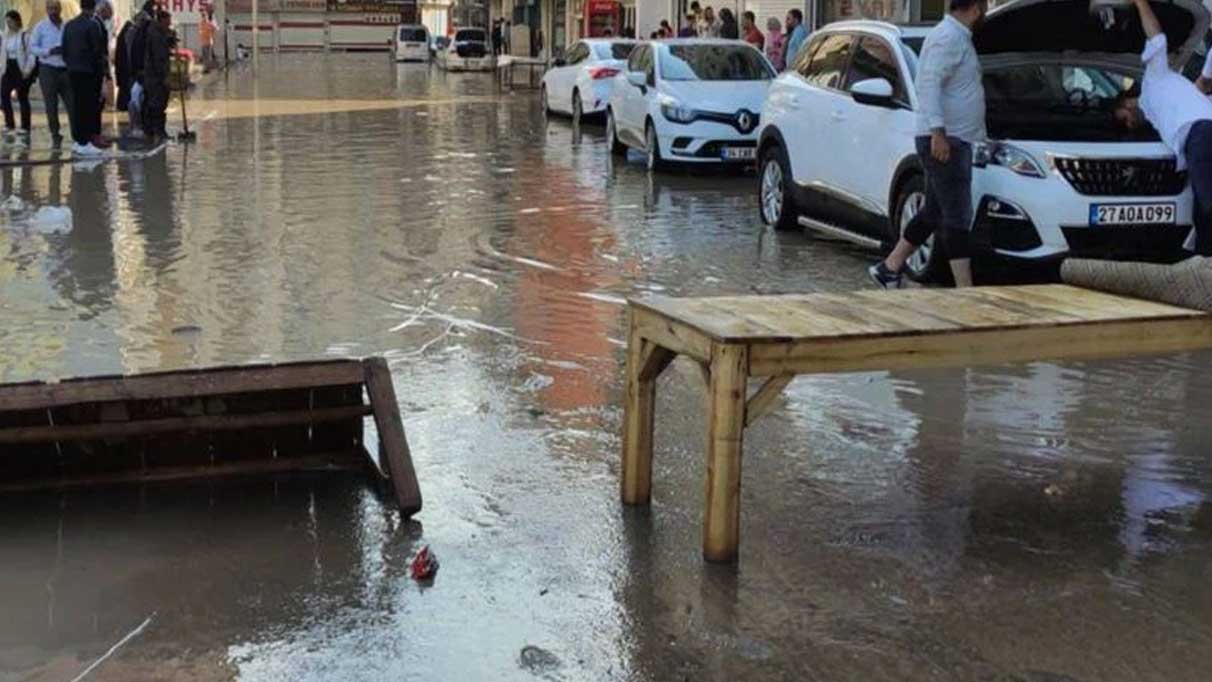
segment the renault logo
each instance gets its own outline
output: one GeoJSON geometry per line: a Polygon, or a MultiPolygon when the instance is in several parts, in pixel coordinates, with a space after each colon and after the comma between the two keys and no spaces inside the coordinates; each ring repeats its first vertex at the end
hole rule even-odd
{"type": "Polygon", "coordinates": [[[736,117],[736,124],[739,130],[743,132],[747,132],[751,130],[754,124],[753,116],[749,111],[741,110],[736,117]]]}

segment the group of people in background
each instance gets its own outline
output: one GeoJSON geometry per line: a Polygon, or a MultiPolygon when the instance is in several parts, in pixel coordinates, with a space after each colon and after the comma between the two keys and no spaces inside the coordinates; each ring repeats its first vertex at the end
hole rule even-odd
{"type": "Polygon", "coordinates": [[[5,14],[5,26],[0,38],[3,72],[0,78],[0,107],[4,112],[5,141],[26,145],[30,144],[31,122],[29,92],[36,80],[42,92],[53,147],[59,148],[63,141],[59,112],[61,101],[67,113],[75,156],[98,156],[113,143],[102,134],[102,112],[115,75],[118,88],[117,106],[130,114],[130,135],[144,135],[154,142],[164,137],[171,53],[176,44],[169,13],[148,0],[134,19],[126,23],[113,41],[113,8],[109,0],[80,0],[80,13],[69,21],[64,21],[60,0],[46,0],[46,18],[26,33],[20,13],[12,9],[5,14]],[[20,110],[20,129],[15,119],[12,101],[14,93],[20,110]]]}
{"type": "Polygon", "coordinates": [[[667,20],[661,20],[658,30],[650,35],[650,39],[677,38],[707,38],[742,39],[765,53],[777,70],[782,71],[794,64],[796,56],[807,40],[809,34],[805,26],[802,10],[790,9],[782,24],[776,16],[767,19],[765,33],[758,27],[756,14],[751,11],[742,12],[740,23],[730,8],[721,8],[717,13],[712,6],[702,7],[697,0],[691,2],[689,11],[676,31],[667,20]]]}

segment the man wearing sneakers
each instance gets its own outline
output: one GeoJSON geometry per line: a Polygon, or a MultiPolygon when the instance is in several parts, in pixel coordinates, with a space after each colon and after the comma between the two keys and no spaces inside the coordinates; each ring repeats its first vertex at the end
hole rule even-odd
{"type": "Polygon", "coordinates": [[[901,272],[906,260],[934,233],[948,256],[956,286],[971,286],[970,233],[973,216],[971,194],[973,145],[986,140],[985,101],[980,63],[972,42],[972,33],[983,21],[987,8],[986,0],[950,0],[950,13],[928,34],[923,46],[916,85],[919,103],[916,144],[917,154],[925,171],[925,204],[907,226],[900,240],[886,259],[870,267],[868,271],[873,280],[882,288],[900,288],[901,272]]]}
{"type": "Polygon", "coordinates": [[[63,54],[72,91],[73,114],[70,118],[75,145],[73,149],[74,153],[81,156],[96,156],[103,153],[96,143],[101,141],[100,113],[102,80],[108,69],[108,53],[104,30],[93,14],[97,0],[80,0],[81,13],[65,25],[62,38],[63,54]]]}

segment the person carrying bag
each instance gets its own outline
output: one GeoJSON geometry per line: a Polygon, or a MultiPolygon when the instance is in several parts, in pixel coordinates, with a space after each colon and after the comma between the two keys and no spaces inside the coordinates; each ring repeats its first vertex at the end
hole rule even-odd
{"type": "Polygon", "coordinates": [[[11,97],[16,92],[21,114],[21,128],[22,142],[28,144],[31,125],[31,110],[29,98],[29,90],[36,76],[36,59],[30,48],[28,34],[22,30],[22,17],[16,10],[10,10],[5,15],[5,29],[0,39],[0,51],[3,55],[4,70],[0,82],[0,106],[3,110],[5,122],[5,138],[11,140],[16,132],[16,126],[11,97]]]}

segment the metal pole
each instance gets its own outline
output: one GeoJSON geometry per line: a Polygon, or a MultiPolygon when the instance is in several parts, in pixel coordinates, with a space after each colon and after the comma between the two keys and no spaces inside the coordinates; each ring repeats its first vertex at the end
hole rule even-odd
{"type": "Polygon", "coordinates": [[[255,71],[259,58],[259,0],[252,0],[252,39],[253,67],[255,71]]]}

